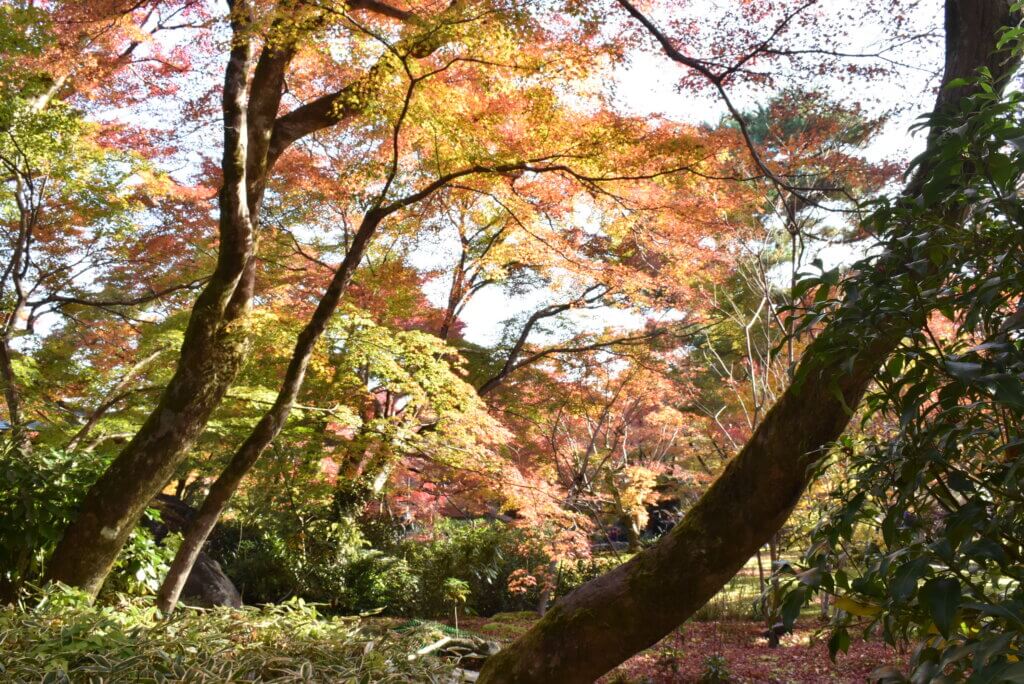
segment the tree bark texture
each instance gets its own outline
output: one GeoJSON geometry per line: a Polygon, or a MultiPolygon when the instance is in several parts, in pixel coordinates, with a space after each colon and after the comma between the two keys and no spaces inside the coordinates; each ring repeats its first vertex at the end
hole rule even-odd
{"type": "MultiPolygon", "coordinates": [[[[98,593],[123,544],[154,496],[161,490],[204,428],[214,408],[219,404],[242,363],[246,349],[245,316],[250,306],[251,286],[244,283],[255,253],[253,229],[257,207],[251,204],[246,167],[249,159],[249,76],[253,53],[245,20],[246,9],[240,1],[233,4],[234,41],[226,69],[222,105],[224,124],[223,184],[218,199],[220,213],[218,229],[220,243],[215,271],[194,305],[184,336],[177,368],[155,409],[108,469],[90,489],[75,520],[69,526],[47,565],[47,578],[81,588],[94,596],[98,593]]],[[[261,84],[261,88],[274,88],[274,84],[261,84]]],[[[263,91],[254,100],[266,97],[263,91]]]]}

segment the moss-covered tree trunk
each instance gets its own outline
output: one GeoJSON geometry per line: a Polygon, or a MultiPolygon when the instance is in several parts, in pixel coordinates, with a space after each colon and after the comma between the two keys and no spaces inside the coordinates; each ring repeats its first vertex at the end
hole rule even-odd
{"type": "MultiPolygon", "coordinates": [[[[844,430],[850,419],[850,407],[857,407],[879,365],[889,356],[908,328],[905,322],[887,320],[869,347],[859,355],[852,368],[844,368],[842,359],[825,360],[835,331],[827,328],[805,353],[797,376],[805,378],[799,387],[791,386],[771,409],[742,450],[677,526],[655,545],[624,564],[586,584],[554,605],[531,630],[486,663],[479,681],[483,684],[514,682],[590,682],[639,651],[651,646],[688,618],[727,583],[751,556],[781,528],[808,484],[809,468],[844,430]]],[[[1011,68],[1004,56],[994,55],[999,28],[1011,23],[1010,0],[946,0],[946,58],[944,84],[956,78],[973,76],[978,67],[987,66],[998,76],[1011,68]]],[[[936,108],[943,110],[966,93],[964,88],[941,90],[936,108]]]]}
{"type": "Polygon", "coordinates": [[[97,594],[127,538],[153,497],[163,488],[206,425],[213,410],[220,403],[243,362],[247,346],[246,315],[251,305],[255,274],[255,227],[268,169],[267,158],[269,142],[282,91],[284,69],[292,54],[285,50],[264,50],[249,88],[253,57],[247,3],[237,0],[232,3],[232,26],[235,36],[226,69],[222,105],[224,123],[223,184],[219,194],[218,258],[214,272],[194,305],[185,333],[176,370],[153,412],[99,480],[89,490],[74,521],[65,532],[47,566],[47,578],[81,588],[93,595],[97,594]]]}

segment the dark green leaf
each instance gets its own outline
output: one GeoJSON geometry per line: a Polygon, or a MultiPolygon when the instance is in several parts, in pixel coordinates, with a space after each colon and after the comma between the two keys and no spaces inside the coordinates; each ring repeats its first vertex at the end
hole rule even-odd
{"type": "Polygon", "coordinates": [[[928,612],[940,633],[944,638],[949,638],[960,602],[961,596],[961,589],[959,581],[953,578],[936,578],[926,582],[919,593],[919,602],[928,612]]]}
{"type": "Polygon", "coordinates": [[[837,653],[841,650],[844,654],[848,653],[851,641],[850,636],[846,628],[841,627],[832,633],[829,639],[828,644],[830,659],[835,662],[837,653]]]}

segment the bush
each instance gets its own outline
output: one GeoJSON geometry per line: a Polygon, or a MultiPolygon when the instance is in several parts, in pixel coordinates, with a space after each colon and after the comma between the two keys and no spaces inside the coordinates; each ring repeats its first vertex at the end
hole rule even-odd
{"type": "MultiPolygon", "coordinates": [[[[248,603],[273,603],[285,600],[290,596],[299,595],[308,600],[322,602],[318,592],[310,591],[310,582],[301,579],[296,566],[280,540],[270,535],[244,537],[228,550],[219,544],[211,546],[211,551],[221,564],[223,569],[236,585],[244,601],[248,603]]],[[[230,533],[235,531],[229,527],[230,533]]]]}
{"type": "Polygon", "coordinates": [[[387,614],[439,617],[451,616],[451,604],[445,593],[445,582],[453,578],[469,585],[469,595],[459,613],[482,615],[536,609],[542,592],[551,584],[555,599],[619,563],[611,557],[560,563],[554,577],[549,577],[551,561],[543,541],[533,532],[495,521],[440,520],[424,537],[407,538],[402,527],[386,516],[363,516],[368,492],[356,483],[340,483],[328,501],[303,507],[301,516],[292,510],[252,507],[220,525],[218,534],[211,540],[210,551],[238,587],[247,603],[276,603],[295,596],[324,605],[332,612],[355,613],[382,611],[387,614]]]}
{"type": "Polygon", "coordinates": [[[420,589],[415,608],[419,615],[442,616],[450,613],[450,603],[445,596],[445,582],[453,577],[469,584],[470,596],[465,605],[465,613],[487,615],[535,608],[539,599],[539,586],[518,595],[508,592],[509,577],[517,570],[525,569],[539,574],[545,571],[549,561],[541,546],[524,531],[499,522],[468,522],[445,520],[434,528],[434,538],[429,541],[406,541],[401,547],[414,573],[419,577],[420,589]]]}
{"type": "Polygon", "coordinates": [[[625,556],[606,555],[560,562],[557,571],[555,596],[560,597],[566,595],[587,582],[616,567],[629,558],[625,556]]]}
{"type": "Polygon", "coordinates": [[[178,681],[201,682],[242,681],[306,682],[311,681],[362,681],[417,682],[443,680],[452,667],[436,658],[409,660],[408,656],[434,636],[417,629],[401,635],[371,633],[358,620],[324,619],[314,608],[299,601],[270,608],[200,610],[182,607],[171,620],[161,620],[152,600],[114,596],[110,604],[91,606],[84,594],[62,587],[49,588],[34,607],[0,610],[0,671],[5,681],[102,682],[178,681]]]}
{"type": "Polygon", "coordinates": [[[418,578],[406,560],[389,556],[379,551],[369,551],[358,555],[345,569],[346,588],[343,603],[350,612],[363,612],[376,609],[380,609],[393,614],[411,614],[414,609],[419,588],[418,578]]]}
{"type": "MultiPolygon", "coordinates": [[[[24,586],[41,580],[45,562],[73,518],[79,501],[107,464],[105,459],[89,453],[70,453],[40,446],[30,450],[19,449],[7,439],[0,442],[0,471],[4,474],[0,489],[0,558],[4,559],[0,572],[0,599],[13,600],[24,586]]],[[[108,583],[109,588],[132,593],[143,593],[155,590],[173,555],[174,544],[157,545],[148,529],[141,525],[132,534],[120,556],[108,583]]],[[[146,514],[155,520],[159,513],[151,510],[146,514]]]]}
{"type": "Polygon", "coordinates": [[[3,485],[0,489],[0,552],[4,559],[2,580],[9,598],[23,583],[33,581],[42,576],[44,561],[59,540],[70,519],[76,503],[84,493],[88,485],[98,474],[101,464],[96,463],[94,457],[73,457],[58,451],[40,448],[24,452],[5,439],[0,445],[0,470],[4,475],[3,485]]]}
{"type": "MultiPolygon", "coordinates": [[[[439,521],[430,540],[406,539],[379,549],[369,549],[362,522],[346,521],[314,525],[300,546],[291,541],[296,535],[283,533],[277,525],[250,530],[243,536],[237,528],[225,528],[213,550],[248,602],[273,603],[295,596],[325,605],[335,612],[356,613],[380,610],[388,614],[439,617],[451,615],[451,605],[445,593],[445,582],[453,578],[467,583],[470,593],[463,610],[468,614],[483,615],[536,608],[541,588],[539,584],[521,593],[509,592],[509,578],[517,569],[542,574],[550,561],[540,545],[522,530],[497,522],[439,521]],[[242,538],[233,545],[225,540],[242,538]]],[[[382,534],[379,520],[372,529],[375,534],[382,534]]]]}
{"type": "Polygon", "coordinates": [[[348,603],[348,567],[363,554],[366,544],[357,525],[350,520],[333,521],[325,520],[311,522],[305,530],[298,530],[276,516],[265,516],[254,526],[242,526],[237,520],[222,522],[218,535],[209,548],[239,589],[247,603],[278,603],[296,596],[308,601],[325,604],[335,611],[360,610],[363,606],[352,607],[348,603]]]}
{"type": "MultiPolygon", "coordinates": [[[[180,544],[181,535],[176,533],[167,535],[158,543],[149,529],[141,525],[131,532],[103,588],[104,593],[110,592],[143,595],[153,594],[159,589],[180,544]]],[[[144,514],[151,520],[159,521],[159,513],[151,509],[144,514]]]]}

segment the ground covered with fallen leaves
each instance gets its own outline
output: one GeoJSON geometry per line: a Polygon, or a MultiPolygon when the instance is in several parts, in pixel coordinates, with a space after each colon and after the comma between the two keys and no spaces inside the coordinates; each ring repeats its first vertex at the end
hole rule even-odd
{"type": "Polygon", "coordinates": [[[799,683],[814,684],[829,682],[865,682],[872,671],[881,666],[890,665],[898,666],[905,658],[879,640],[872,641],[854,640],[847,654],[838,654],[836,663],[830,661],[825,637],[818,635],[816,627],[797,629],[793,634],[784,636],[778,648],[770,648],[763,634],[764,624],[745,622],[691,622],[675,632],[653,648],[633,658],[617,670],[607,681],[691,682],[699,680],[709,666],[715,666],[708,660],[719,657],[722,668],[733,682],[799,683]]]}
{"type": "MultiPolygon", "coordinates": [[[[778,648],[770,648],[763,635],[764,623],[746,620],[707,621],[690,621],[654,647],[636,656],[604,678],[603,684],[698,682],[706,675],[709,667],[717,666],[730,682],[805,684],[834,683],[864,683],[876,668],[888,665],[901,667],[907,658],[880,641],[854,639],[847,654],[839,653],[836,664],[828,658],[827,635],[821,634],[816,620],[808,620],[792,634],[784,636],[778,648]]],[[[530,613],[509,613],[487,618],[470,618],[462,620],[462,626],[479,634],[503,640],[519,635],[537,618],[530,613]]]]}

